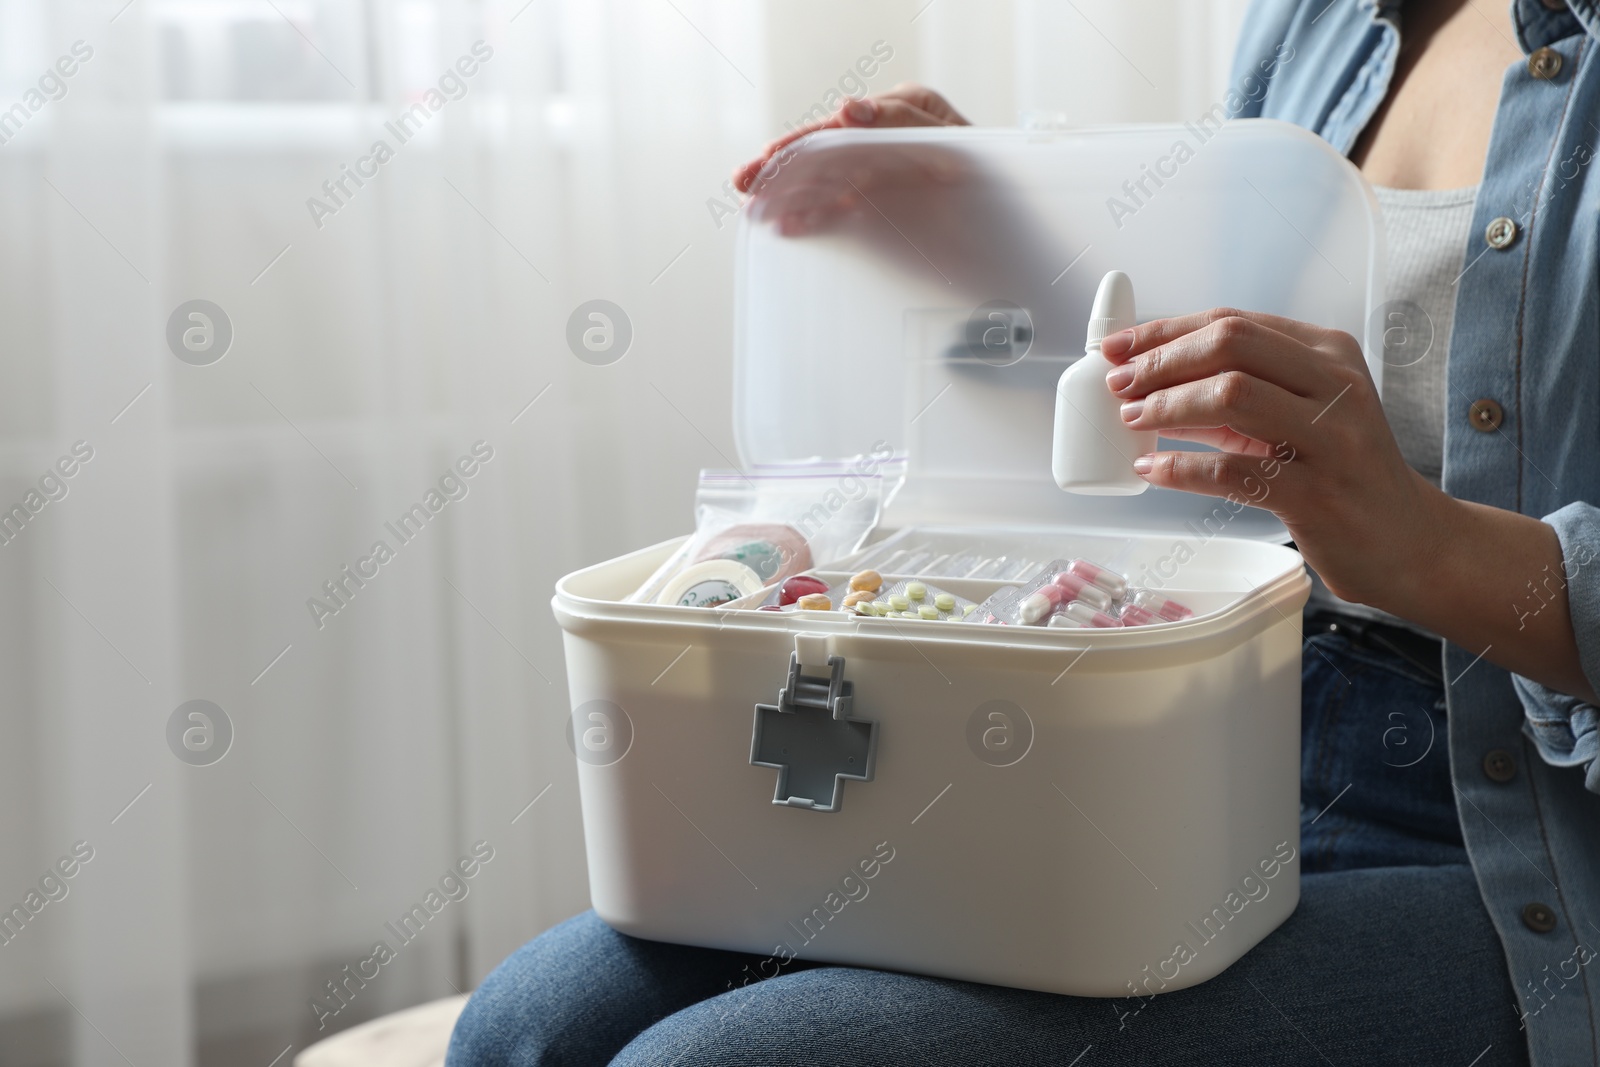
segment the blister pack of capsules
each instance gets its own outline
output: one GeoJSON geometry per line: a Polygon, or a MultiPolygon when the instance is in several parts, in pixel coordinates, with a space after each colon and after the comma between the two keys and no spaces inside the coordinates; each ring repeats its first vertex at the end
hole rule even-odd
{"type": "Polygon", "coordinates": [[[1003,588],[984,601],[969,617],[979,623],[1067,628],[1118,628],[1180,621],[1194,615],[1192,609],[1153,590],[1132,587],[1124,575],[1092,561],[1081,559],[1057,559],[1046,564],[1037,576],[1022,585],[1003,588]]]}

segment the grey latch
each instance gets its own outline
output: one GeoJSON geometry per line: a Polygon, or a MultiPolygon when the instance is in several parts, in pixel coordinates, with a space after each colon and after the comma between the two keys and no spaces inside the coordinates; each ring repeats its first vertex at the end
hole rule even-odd
{"type": "Polygon", "coordinates": [[[831,813],[840,810],[845,779],[871,781],[874,775],[878,722],[852,717],[853,684],[843,679],[844,657],[828,656],[829,677],[802,676],[799,655],[791,653],[787,684],[781,689],[777,705],[756,704],[750,764],[779,770],[773,803],[831,813]]]}

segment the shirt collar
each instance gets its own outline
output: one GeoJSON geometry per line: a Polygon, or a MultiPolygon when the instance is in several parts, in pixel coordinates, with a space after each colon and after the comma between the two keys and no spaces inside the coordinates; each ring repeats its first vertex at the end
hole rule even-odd
{"type": "MultiPolygon", "coordinates": [[[[1519,44],[1525,53],[1530,53],[1555,41],[1583,32],[1600,38],[1600,0],[1561,0],[1553,9],[1542,0],[1510,0],[1512,17],[1519,44]]],[[[1400,11],[1403,0],[1356,0],[1358,10],[1368,12],[1374,21],[1384,21],[1399,26],[1400,11]]]]}
{"type": "Polygon", "coordinates": [[[1548,5],[1542,0],[1512,0],[1511,10],[1514,27],[1520,45],[1526,54],[1581,32],[1593,36],[1600,35],[1600,0],[1562,0],[1548,5]]]}

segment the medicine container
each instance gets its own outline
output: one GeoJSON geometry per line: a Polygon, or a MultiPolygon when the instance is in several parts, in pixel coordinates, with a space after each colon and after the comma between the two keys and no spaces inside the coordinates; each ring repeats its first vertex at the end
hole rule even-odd
{"type": "Polygon", "coordinates": [[[1318,137],[1279,122],[1245,121],[1054,130],[935,129],[819,132],[773,162],[739,222],[733,331],[734,428],[743,465],[867,455],[883,440],[907,456],[905,481],[863,549],[812,571],[831,584],[845,580],[885,542],[918,543],[932,570],[884,571],[884,580],[921,579],[980,602],[1008,580],[937,572],[976,544],[1038,560],[1080,557],[1105,563],[1195,609],[1182,621],[1122,630],[984,625],[628,602],[678,542],[650,546],[565,576],[552,601],[564,638],[592,903],[605,922],[640,937],[755,953],[777,974],[799,957],[1076,995],[1126,998],[1191,986],[1221,972],[1285,920],[1298,902],[1301,618],[1310,580],[1282,525],[1263,508],[1293,453],[1236,502],[1154,489],[1137,496],[1076,496],[1057,489],[1050,470],[1055,383],[1083,346],[1094,287],[1108,270],[1126,271],[1137,288],[1141,321],[1222,306],[1269,312],[1346,331],[1361,339],[1375,380],[1382,375],[1374,321],[1383,299],[1383,233],[1373,197],[1356,170],[1318,137]]]}

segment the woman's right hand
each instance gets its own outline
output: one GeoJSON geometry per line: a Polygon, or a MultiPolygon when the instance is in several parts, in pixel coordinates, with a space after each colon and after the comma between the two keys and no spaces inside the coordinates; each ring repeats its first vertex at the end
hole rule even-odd
{"type": "Polygon", "coordinates": [[[970,125],[938,92],[913,83],[902,83],[885,92],[858,99],[846,99],[832,116],[803,125],[764,146],[758,156],[734,170],[733,185],[740,193],[750,193],[758,175],[774,156],[792,143],[814,131],[827,128],[883,128],[890,127],[970,125]]]}

